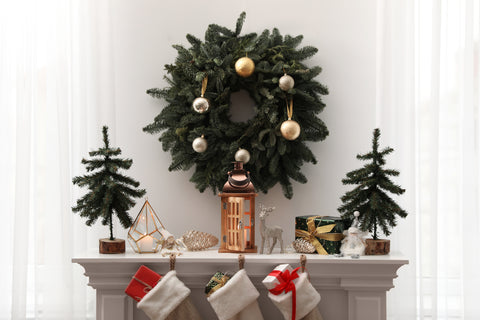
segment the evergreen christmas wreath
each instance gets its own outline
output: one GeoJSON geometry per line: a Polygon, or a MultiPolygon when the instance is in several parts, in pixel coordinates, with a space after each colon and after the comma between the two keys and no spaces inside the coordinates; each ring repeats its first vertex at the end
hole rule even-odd
{"type": "Polygon", "coordinates": [[[318,50],[311,46],[297,48],[304,36],[282,36],[277,29],[263,31],[260,35],[253,33],[240,35],[246,15],[244,11],[238,19],[234,31],[215,24],[210,24],[205,33],[205,42],[188,33],[186,37],[191,46],[187,48],[180,45],[172,46],[179,52],[174,64],[164,66],[171,77],[165,77],[169,87],[148,89],[147,93],[154,97],[166,100],[167,104],[151,123],[142,130],[152,134],[161,133],[159,140],[162,144],[164,151],[170,151],[173,160],[168,170],[188,170],[195,164],[194,172],[190,179],[201,192],[210,187],[214,193],[221,190],[226,180],[226,172],[232,167],[231,162],[237,157],[246,163],[245,168],[251,172],[251,179],[257,189],[265,193],[278,182],[282,185],[284,195],[290,199],[293,195],[291,179],[306,184],[307,178],[299,171],[304,162],[317,163],[315,156],[307,145],[306,141],[322,141],[328,134],[327,127],[317,115],[325,106],[320,96],[328,94],[328,89],[313,79],[322,71],[319,66],[308,68],[301,62],[314,55],[318,50]],[[256,115],[246,122],[234,122],[230,120],[230,95],[243,89],[247,91],[256,105],[256,115]],[[286,128],[281,126],[287,122],[286,128]]]}

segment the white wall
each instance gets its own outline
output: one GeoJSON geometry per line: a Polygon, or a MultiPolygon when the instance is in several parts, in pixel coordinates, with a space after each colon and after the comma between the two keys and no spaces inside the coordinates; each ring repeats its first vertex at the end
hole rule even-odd
{"type": "MultiPolygon", "coordinates": [[[[341,203],[339,198],[347,189],[340,183],[346,172],[363,165],[354,158],[357,153],[369,151],[372,131],[375,126],[376,40],[376,0],[352,1],[345,0],[289,1],[145,1],[116,0],[111,2],[113,68],[115,74],[113,85],[115,99],[114,142],[123,149],[123,155],[135,159],[129,174],[140,181],[142,187],[147,189],[149,200],[156,210],[167,229],[178,237],[191,228],[220,236],[220,199],[210,191],[200,194],[189,180],[192,172],[168,172],[171,154],[163,152],[157,137],[142,132],[142,127],[151,122],[161,109],[164,103],[145,94],[147,88],[165,86],[164,75],[164,64],[173,63],[176,53],[171,44],[188,44],[184,36],[189,32],[203,39],[204,32],[210,22],[233,28],[240,12],[247,11],[243,32],[259,32],[277,26],[282,34],[304,35],[303,45],[313,45],[320,50],[308,63],[312,65],[319,65],[324,69],[318,80],[329,87],[330,94],[323,99],[327,106],[321,117],[327,124],[330,134],[324,142],[311,144],[311,148],[318,159],[318,165],[305,165],[302,170],[310,180],[306,185],[294,183],[294,196],[292,200],[285,199],[280,187],[276,186],[267,194],[260,193],[256,201],[276,206],[275,217],[270,218],[269,223],[279,225],[284,228],[284,239],[290,242],[294,237],[294,216],[306,214],[338,215],[336,209],[341,203]]],[[[131,213],[134,217],[140,208],[141,199],[131,213]]],[[[118,236],[126,235],[126,231],[119,229],[118,236]]],[[[104,119],[108,123],[112,123],[112,119],[104,119]]]]}

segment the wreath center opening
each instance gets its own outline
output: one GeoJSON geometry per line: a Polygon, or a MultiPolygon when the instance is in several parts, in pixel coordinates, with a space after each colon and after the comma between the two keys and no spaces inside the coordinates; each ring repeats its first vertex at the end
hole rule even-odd
{"type": "Polygon", "coordinates": [[[240,91],[232,92],[230,95],[230,106],[229,115],[230,121],[237,123],[245,123],[254,118],[257,114],[257,107],[255,102],[247,91],[243,89],[238,90],[240,91]]]}

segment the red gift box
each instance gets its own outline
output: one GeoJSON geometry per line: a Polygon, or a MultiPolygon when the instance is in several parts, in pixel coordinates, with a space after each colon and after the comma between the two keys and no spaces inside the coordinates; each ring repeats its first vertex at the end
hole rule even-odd
{"type": "Polygon", "coordinates": [[[138,302],[160,281],[162,275],[160,275],[143,265],[142,264],[133,277],[129,284],[125,290],[125,293],[134,299],[138,302]]]}

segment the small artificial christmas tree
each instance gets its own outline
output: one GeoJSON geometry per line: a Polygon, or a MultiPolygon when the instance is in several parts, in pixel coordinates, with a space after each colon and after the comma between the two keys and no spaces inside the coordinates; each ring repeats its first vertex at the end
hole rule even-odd
{"type": "MultiPolygon", "coordinates": [[[[86,165],[87,172],[93,172],[82,176],[77,176],[73,178],[73,184],[82,187],[88,187],[89,191],[82,198],[78,199],[76,206],[72,208],[73,212],[79,212],[81,217],[87,217],[86,225],[90,226],[101,216],[103,225],[109,225],[110,232],[110,236],[109,240],[115,240],[113,233],[113,213],[115,213],[124,228],[128,228],[132,224],[132,220],[127,211],[135,205],[135,201],[131,199],[141,197],[147,192],[143,189],[135,189],[140,185],[137,181],[118,172],[120,169],[128,170],[131,166],[133,161],[130,159],[123,159],[116,157],[121,154],[121,148],[111,148],[109,145],[108,132],[108,126],[103,126],[103,135],[104,147],[97,150],[89,152],[90,157],[95,157],[89,160],[82,159],[82,164],[86,165]]],[[[123,242],[123,253],[124,251],[124,239],[123,242]]]]}
{"type": "Polygon", "coordinates": [[[396,226],[396,215],[405,218],[408,214],[386,193],[388,192],[399,196],[406,191],[391,181],[390,176],[398,176],[400,171],[382,168],[386,162],[384,157],[395,150],[392,148],[388,147],[379,152],[378,147],[378,142],[380,135],[380,131],[378,128],[373,131],[372,151],[362,155],[357,155],[357,159],[366,161],[371,160],[364,167],[347,173],[346,178],[342,180],[343,184],[354,184],[358,186],[352,190],[347,192],[341,199],[344,204],[337,209],[342,213],[342,218],[352,221],[353,217],[354,211],[360,211],[359,221],[361,230],[371,232],[374,240],[378,240],[378,228],[380,227],[383,232],[386,236],[390,235],[390,228],[396,226]]]}

